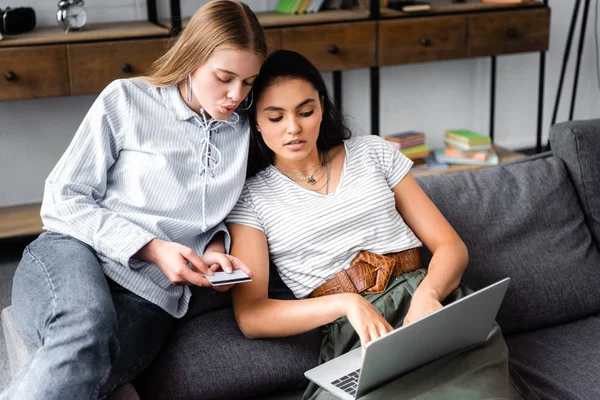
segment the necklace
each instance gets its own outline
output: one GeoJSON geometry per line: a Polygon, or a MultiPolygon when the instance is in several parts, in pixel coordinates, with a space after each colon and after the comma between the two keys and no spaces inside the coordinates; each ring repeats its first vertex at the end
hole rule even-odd
{"type": "MultiPolygon", "coordinates": [[[[307,185],[311,186],[315,185],[316,182],[320,181],[323,177],[316,178],[315,180],[314,175],[326,168],[325,181],[320,187],[316,188],[305,188],[315,192],[319,192],[325,188],[325,195],[329,195],[329,186],[331,171],[327,152],[325,152],[322,157],[322,162],[321,160],[320,166],[313,174],[305,176],[291,176],[286,174],[282,174],[293,181],[300,180],[304,180],[308,178],[307,185]]],[[[274,167],[281,172],[280,168],[274,167]]]]}
{"type": "Polygon", "coordinates": [[[311,174],[306,176],[294,176],[288,175],[286,174],[287,177],[295,181],[298,180],[307,180],[307,184],[312,186],[313,185],[318,181],[314,178],[314,176],[325,168],[325,166],[323,163],[320,167],[311,174]]]}
{"type": "Polygon", "coordinates": [[[285,176],[292,180],[296,181],[307,180],[307,184],[311,186],[317,184],[315,183],[319,180],[314,178],[314,176],[323,170],[327,164],[327,157],[326,152],[319,164],[319,167],[312,174],[303,176],[293,175],[288,175],[283,171],[290,172],[288,171],[300,172],[305,171],[310,169],[298,170],[299,171],[290,170],[284,170],[278,168],[280,172],[284,173],[285,176]]]}
{"type": "Polygon", "coordinates": [[[314,189],[310,189],[309,187],[309,190],[316,192],[318,192],[324,188],[325,188],[325,195],[327,195],[329,191],[330,171],[330,166],[328,162],[326,162],[326,179],[324,183],[321,187],[314,189]]]}

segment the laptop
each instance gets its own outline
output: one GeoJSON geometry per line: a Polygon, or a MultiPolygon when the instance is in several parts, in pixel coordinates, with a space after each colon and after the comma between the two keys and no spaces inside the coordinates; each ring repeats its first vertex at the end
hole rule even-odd
{"type": "Polygon", "coordinates": [[[506,278],[491,285],[473,293],[411,323],[396,329],[367,344],[363,359],[361,348],[355,349],[324,364],[305,372],[306,377],[334,395],[342,399],[353,400],[416,368],[450,353],[486,341],[491,330],[500,306],[510,282],[510,278],[506,278]]]}

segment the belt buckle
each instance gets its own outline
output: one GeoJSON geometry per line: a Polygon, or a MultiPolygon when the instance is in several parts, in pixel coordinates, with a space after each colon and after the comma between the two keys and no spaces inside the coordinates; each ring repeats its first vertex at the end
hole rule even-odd
{"type": "Polygon", "coordinates": [[[387,257],[383,265],[375,266],[374,270],[377,273],[376,278],[376,283],[372,286],[364,291],[365,294],[376,294],[383,293],[386,289],[390,279],[394,270],[395,262],[387,257]]]}

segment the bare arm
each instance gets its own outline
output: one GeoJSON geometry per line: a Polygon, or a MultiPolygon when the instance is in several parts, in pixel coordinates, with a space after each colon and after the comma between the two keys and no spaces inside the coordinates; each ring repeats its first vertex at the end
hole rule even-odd
{"type": "Polygon", "coordinates": [[[233,305],[237,322],[244,335],[250,338],[256,338],[290,336],[308,331],[331,322],[346,314],[364,343],[392,329],[371,304],[357,294],[341,294],[325,296],[312,299],[290,300],[268,299],[269,265],[268,245],[264,233],[252,227],[236,224],[228,225],[232,240],[231,254],[245,262],[253,272],[253,281],[235,286],[232,290],[233,305]]]}
{"type": "Polygon", "coordinates": [[[450,293],[458,287],[460,280],[468,262],[468,252],[466,246],[455,231],[422,189],[409,172],[393,189],[397,209],[407,224],[431,252],[433,256],[429,265],[427,275],[415,293],[413,300],[418,299],[422,296],[435,299],[439,302],[443,301],[450,293]]]}

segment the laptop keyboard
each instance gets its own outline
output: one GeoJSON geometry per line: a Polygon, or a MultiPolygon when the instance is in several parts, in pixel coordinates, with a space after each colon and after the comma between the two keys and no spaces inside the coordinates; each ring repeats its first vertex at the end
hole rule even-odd
{"type": "Polygon", "coordinates": [[[355,396],[359,377],[360,368],[354,371],[331,382],[335,386],[348,393],[353,396],[355,396]]]}

